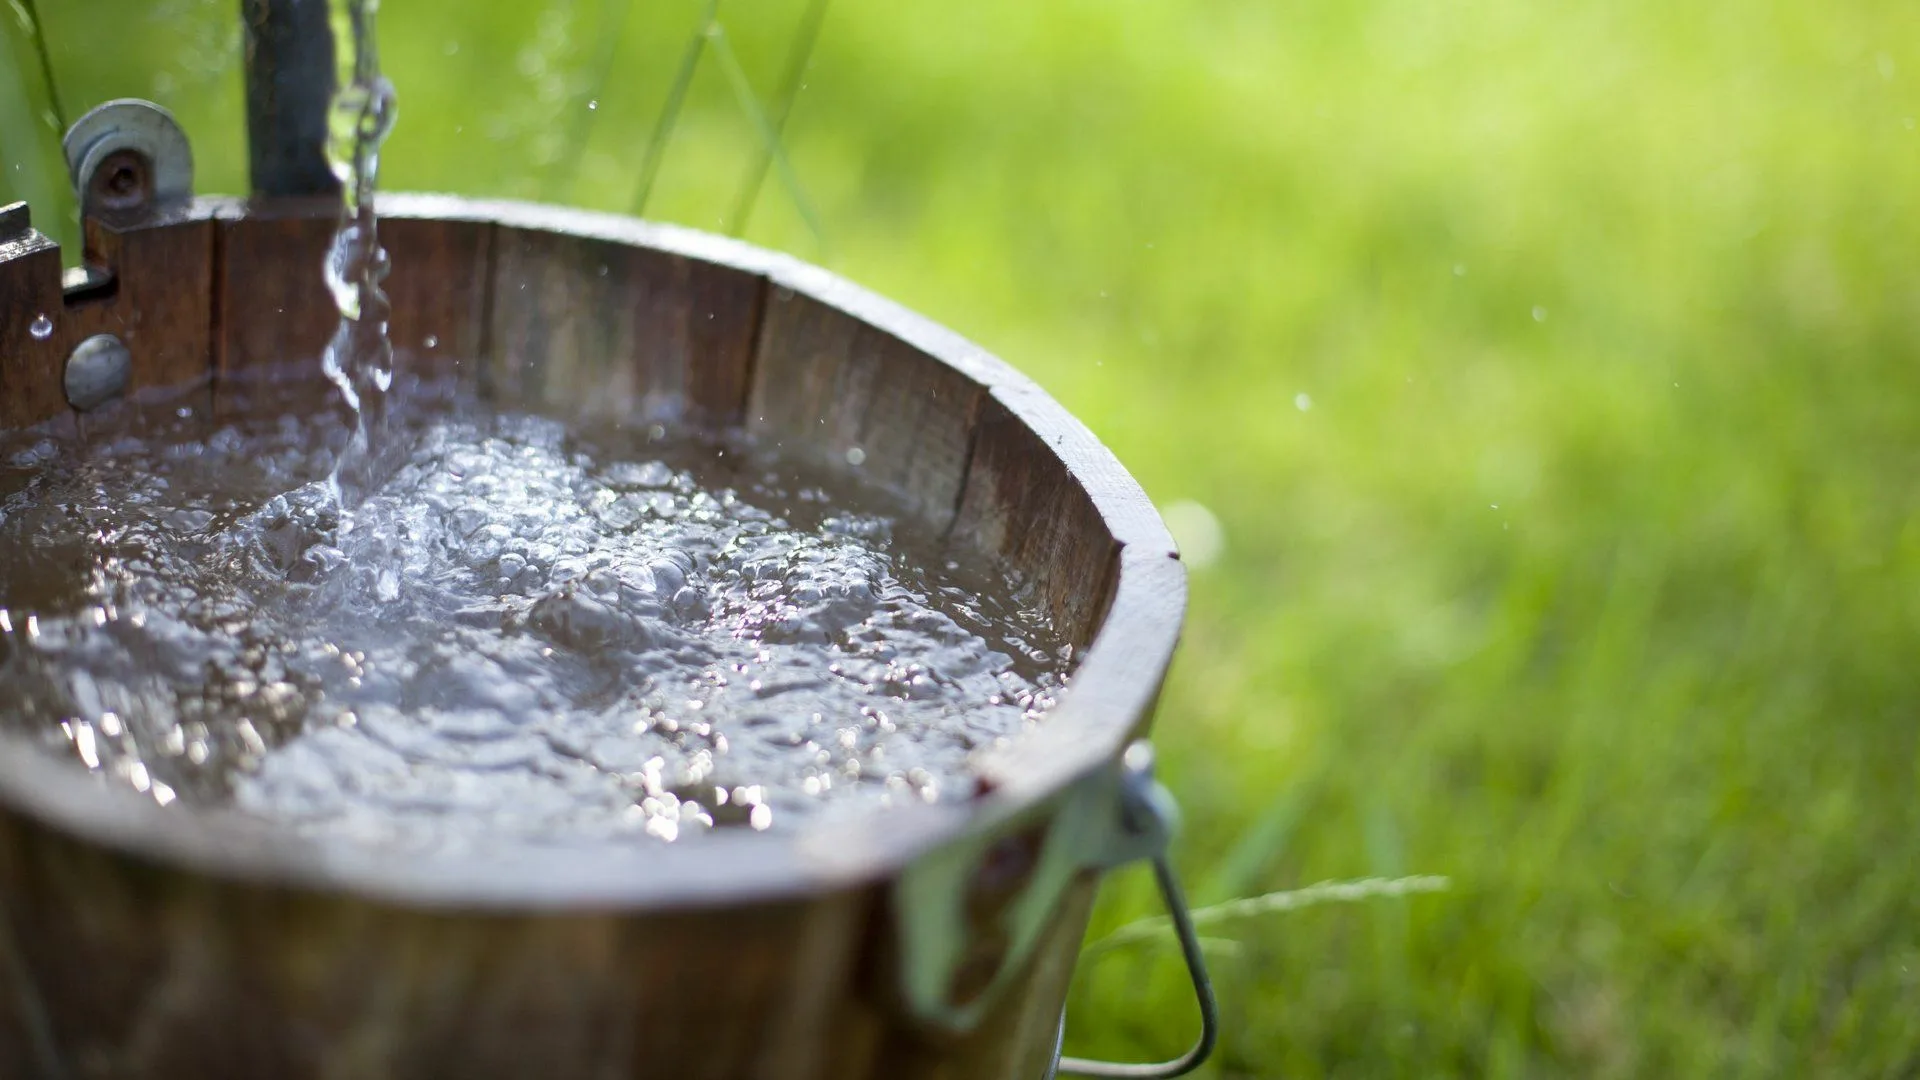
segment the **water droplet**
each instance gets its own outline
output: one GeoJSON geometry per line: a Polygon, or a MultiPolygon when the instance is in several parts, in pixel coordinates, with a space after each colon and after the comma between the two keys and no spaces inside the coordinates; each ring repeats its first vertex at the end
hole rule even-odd
{"type": "Polygon", "coordinates": [[[861,447],[850,447],[845,454],[845,459],[849,465],[857,467],[863,465],[866,459],[866,453],[861,447]]]}
{"type": "Polygon", "coordinates": [[[1531,312],[1533,320],[1537,322],[1545,322],[1548,316],[1548,308],[1537,305],[1533,307],[1531,312]]]}
{"type": "Polygon", "coordinates": [[[437,348],[439,344],[439,340],[436,335],[428,334],[424,339],[424,347],[429,350],[437,348]]]}
{"type": "Polygon", "coordinates": [[[588,111],[593,111],[597,110],[598,106],[597,100],[590,100],[587,104],[588,111]]]}
{"type": "Polygon", "coordinates": [[[1303,412],[1309,411],[1312,407],[1313,403],[1311,397],[1306,393],[1302,392],[1296,394],[1294,398],[1294,405],[1297,410],[1303,412]]]}
{"type": "Polygon", "coordinates": [[[1453,275],[1457,277],[1464,277],[1467,273],[1467,266],[1463,263],[1456,263],[1452,269],[1453,275]]]}
{"type": "Polygon", "coordinates": [[[32,321],[29,328],[30,335],[36,340],[44,341],[51,337],[54,328],[52,320],[46,313],[40,313],[32,321]]]}

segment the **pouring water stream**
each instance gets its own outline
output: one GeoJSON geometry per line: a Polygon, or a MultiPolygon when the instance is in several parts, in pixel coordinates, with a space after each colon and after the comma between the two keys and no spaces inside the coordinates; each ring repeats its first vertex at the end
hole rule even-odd
{"type": "Polygon", "coordinates": [[[381,73],[374,29],[379,0],[330,0],[330,22],[335,41],[338,86],[328,114],[327,159],[342,185],[342,209],[339,226],[325,259],[324,275],[342,320],[323,357],[323,367],[356,415],[355,431],[329,480],[332,496],[344,512],[356,507],[378,484],[387,410],[386,396],[393,380],[393,352],[388,333],[390,306],[381,286],[391,267],[379,240],[374,200],[381,147],[396,118],[394,87],[381,73]]]}

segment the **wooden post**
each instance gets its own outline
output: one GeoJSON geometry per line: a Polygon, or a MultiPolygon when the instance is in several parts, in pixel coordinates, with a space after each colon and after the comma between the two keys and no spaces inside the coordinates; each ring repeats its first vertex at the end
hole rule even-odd
{"type": "Polygon", "coordinates": [[[251,184],[254,194],[265,196],[313,196],[334,194],[340,187],[324,156],[328,107],[336,83],[334,45],[329,25],[327,0],[241,0],[251,184]]]}

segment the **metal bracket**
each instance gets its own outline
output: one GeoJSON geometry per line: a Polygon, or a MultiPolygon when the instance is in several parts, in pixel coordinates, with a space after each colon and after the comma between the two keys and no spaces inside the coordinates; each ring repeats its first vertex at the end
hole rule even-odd
{"type": "Polygon", "coordinates": [[[116,99],[97,106],[77,120],[64,136],[63,147],[83,218],[96,218],[118,227],[142,224],[159,208],[192,198],[193,164],[190,142],[172,114],[158,105],[139,99],[116,99]]]}
{"type": "Polygon", "coordinates": [[[1063,1056],[1066,1016],[1063,1010],[1057,1031],[1053,1067],[1046,1080],[1058,1075],[1116,1078],[1123,1080],[1170,1080],[1198,1069],[1209,1058],[1217,1042],[1219,1025],[1217,1004],[1199,939],[1177,877],[1164,851],[1153,856],[1154,871],[1164,903],[1175,930],[1194,989],[1201,1019],[1201,1034],[1189,1051],[1175,1059],[1157,1063],[1116,1063],[1063,1056]]]}
{"type": "Polygon", "coordinates": [[[184,204],[192,198],[193,164],[189,140],[171,113],[158,105],[139,99],[116,99],[92,108],[69,128],[63,139],[63,147],[85,230],[82,264],[67,271],[62,284],[70,302],[109,291],[115,276],[110,243],[103,241],[95,224],[119,231],[150,224],[165,210],[184,204]]]}
{"type": "MultiPolygon", "coordinates": [[[[902,992],[908,1012],[923,1024],[960,1033],[976,1027],[1001,991],[1023,970],[1068,886],[1076,877],[1144,859],[1152,860],[1184,944],[1193,936],[1180,890],[1165,855],[1177,822],[1177,808],[1168,792],[1152,778],[1152,748],[1144,740],[1129,747],[1116,768],[1090,774],[1050,802],[998,827],[954,843],[917,861],[893,886],[899,925],[902,992]]],[[[1186,954],[1204,1017],[1201,1043],[1177,1062],[1150,1066],[1110,1065],[1066,1059],[1060,1067],[1090,1075],[1173,1077],[1198,1066],[1211,1051],[1217,1026],[1211,987],[1196,943],[1186,954]],[[1179,1071],[1104,1072],[1100,1069],[1170,1069],[1179,1071]]]]}

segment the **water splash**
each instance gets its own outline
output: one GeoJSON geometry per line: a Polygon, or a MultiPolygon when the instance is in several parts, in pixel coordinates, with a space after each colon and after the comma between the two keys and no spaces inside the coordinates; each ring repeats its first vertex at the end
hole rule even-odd
{"type": "Polygon", "coordinates": [[[387,408],[386,396],[393,379],[393,352],[388,333],[390,306],[381,286],[391,267],[386,253],[380,245],[374,203],[380,148],[397,118],[393,85],[381,75],[374,27],[379,0],[330,0],[330,22],[336,44],[337,86],[328,117],[327,158],[342,187],[343,203],[340,223],[325,260],[324,275],[342,319],[323,357],[323,368],[357,416],[356,429],[329,481],[336,500],[344,509],[356,506],[377,483],[387,408]]]}

